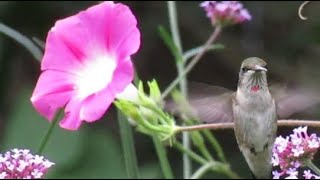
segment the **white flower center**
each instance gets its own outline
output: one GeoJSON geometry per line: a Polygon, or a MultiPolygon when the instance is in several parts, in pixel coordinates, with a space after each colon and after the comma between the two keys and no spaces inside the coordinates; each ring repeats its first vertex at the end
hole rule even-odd
{"type": "Polygon", "coordinates": [[[88,96],[97,92],[101,90],[107,86],[110,82],[112,80],[114,71],[116,67],[116,64],[115,59],[112,58],[104,55],[104,56],[97,57],[96,59],[90,61],[86,61],[84,67],[79,70],[80,72],[77,74],[81,75],[77,78],[76,83],[78,90],[78,96],[81,98],[88,96]]]}
{"type": "Polygon", "coordinates": [[[131,83],[123,90],[123,91],[117,94],[116,93],[116,98],[136,102],[138,101],[138,91],[136,87],[131,83]]]}

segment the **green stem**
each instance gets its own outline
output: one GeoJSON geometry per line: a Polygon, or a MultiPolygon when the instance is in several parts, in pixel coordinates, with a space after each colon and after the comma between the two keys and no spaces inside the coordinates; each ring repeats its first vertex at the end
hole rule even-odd
{"type": "Polygon", "coordinates": [[[215,165],[215,164],[214,162],[210,162],[200,167],[191,177],[191,179],[200,179],[207,171],[211,169],[211,167],[215,165]]]}
{"type": "Polygon", "coordinates": [[[191,157],[194,160],[200,164],[205,164],[207,163],[206,159],[203,158],[192,151],[184,148],[182,144],[177,142],[174,142],[173,145],[175,148],[191,157]]]}
{"type": "Polygon", "coordinates": [[[313,164],[311,160],[307,160],[309,161],[306,161],[306,165],[319,176],[320,174],[320,170],[314,163],[313,164]]]}
{"type": "MultiPolygon", "coordinates": [[[[188,59],[198,54],[201,49],[203,48],[203,44],[202,46],[196,47],[189,50],[185,52],[184,51],[183,58],[185,64],[188,60],[188,59]]],[[[211,46],[207,49],[207,51],[210,50],[218,49],[222,49],[224,47],[220,44],[216,44],[211,46]]]]}
{"type": "Polygon", "coordinates": [[[45,42],[36,37],[32,37],[33,42],[40,47],[42,51],[45,50],[45,42]]]}
{"type": "Polygon", "coordinates": [[[221,165],[219,168],[220,171],[228,177],[232,179],[240,179],[239,175],[238,175],[232,171],[228,165],[224,164],[220,164],[222,163],[218,164],[221,165]]]}
{"type": "Polygon", "coordinates": [[[204,143],[203,143],[199,146],[198,147],[199,149],[202,154],[207,160],[211,161],[215,160],[213,158],[206,147],[204,143]]]}
{"type": "Polygon", "coordinates": [[[162,94],[162,99],[164,99],[175,87],[184,77],[184,76],[188,74],[192,69],[199,61],[204,54],[204,53],[216,39],[221,32],[222,31],[222,27],[221,26],[217,26],[212,34],[205,44],[203,49],[193,58],[184,70],[182,74],[181,74],[166,88],[162,94]]]}
{"type": "MultiPolygon", "coordinates": [[[[215,172],[219,172],[224,174],[230,178],[235,179],[239,179],[239,176],[230,170],[229,166],[227,164],[221,163],[214,161],[215,165],[210,168],[211,170],[215,172]]],[[[208,163],[210,161],[208,161],[195,153],[192,151],[184,148],[182,144],[177,142],[176,142],[173,144],[175,148],[176,148],[180,151],[187,154],[188,155],[194,160],[200,164],[204,165],[208,163]]]]}
{"type": "MultiPolygon", "coordinates": [[[[195,134],[191,134],[191,138],[194,145],[199,149],[202,154],[207,160],[212,161],[214,160],[209,151],[208,150],[208,149],[205,142],[204,143],[204,139],[201,133],[202,132],[191,132],[195,134]]],[[[193,125],[194,121],[190,120],[185,120],[186,125],[193,125]]]]}
{"type": "MultiPolygon", "coordinates": [[[[173,39],[174,42],[177,48],[179,56],[177,57],[176,61],[178,73],[179,77],[183,74],[184,68],[184,61],[182,58],[183,56],[182,51],[182,47],[181,43],[179,30],[178,26],[178,22],[176,6],[176,2],[172,1],[168,1],[168,7],[169,15],[170,27],[173,39]]],[[[191,175],[192,168],[192,164],[190,158],[185,154],[183,154],[183,175],[184,179],[189,179],[191,175]]],[[[185,77],[181,78],[179,82],[182,95],[186,97],[187,95],[187,82],[185,77]]],[[[183,132],[182,134],[182,138],[183,144],[185,148],[189,149],[191,148],[190,139],[188,132],[183,132]]]]}
{"type": "Polygon", "coordinates": [[[172,171],[167,155],[166,151],[164,147],[161,142],[157,136],[153,135],[152,137],[160,163],[161,168],[165,178],[168,179],[174,179],[174,177],[172,171]]]}
{"type": "Polygon", "coordinates": [[[117,111],[118,119],[120,130],[120,131],[122,146],[124,154],[125,164],[128,178],[137,179],[141,176],[139,176],[139,171],[138,167],[136,154],[135,149],[133,136],[132,129],[128,121],[124,115],[118,110],[117,111]]]}
{"type": "Polygon", "coordinates": [[[137,117],[136,120],[138,121],[138,125],[140,123],[141,125],[146,127],[148,129],[152,130],[156,132],[168,133],[168,131],[164,130],[162,127],[153,125],[154,124],[150,123],[151,122],[147,120],[142,116],[139,117],[141,118],[137,117]]]}
{"type": "Polygon", "coordinates": [[[39,148],[37,152],[38,155],[41,155],[44,149],[47,144],[47,141],[48,143],[50,137],[52,134],[54,128],[60,118],[63,113],[63,109],[59,109],[61,110],[58,110],[58,114],[57,112],[53,120],[50,124],[49,128],[45,136],[44,136],[39,148]]]}
{"type": "Polygon", "coordinates": [[[34,58],[40,62],[42,58],[43,54],[41,50],[29,39],[28,38],[17,31],[6,25],[0,22],[0,32],[15,40],[16,41],[26,48],[33,56],[34,58]]]}
{"type": "Polygon", "coordinates": [[[216,151],[218,156],[220,159],[221,160],[224,162],[226,162],[226,159],[225,159],[223,151],[220,145],[216,139],[209,130],[203,130],[203,133],[205,136],[209,141],[211,145],[215,150],[216,151]]]}
{"type": "Polygon", "coordinates": [[[170,27],[173,39],[174,42],[180,54],[182,55],[182,48],[180,35],[178,25],[177,13],[176,6],[176,2],[174,1],[168,1],[168,7],[169,15],[170,27]]]}

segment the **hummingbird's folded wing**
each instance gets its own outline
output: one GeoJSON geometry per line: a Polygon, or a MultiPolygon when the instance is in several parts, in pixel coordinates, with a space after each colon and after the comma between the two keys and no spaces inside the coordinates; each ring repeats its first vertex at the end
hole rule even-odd
{"type": "Polygon", "coordinates": [[[320,93],[310,88],[307,88],[291,89],[284,86],[276,85],[272,87],[270,87],[270,91],[274,98],[276,102],[277,108],[277,114],[279,119],[287,118],[294,114],[305,110],[320,103],[320,93]]]}
{"type": "MultiPolygon", "coordinates": [[[[208,85],[203,83],[197,83],[193,82],[189,83],[188,96],[188,102],[191,107],[193,115],[198,119],[203,122],[210,123],[224,123],[233,121],[232,104],[232,97],[234,92],[228,89],[221,87],[208,85]]],[[[172,103],[169,109],[175,110],[179,108],[173,108],[172,103]]]]}

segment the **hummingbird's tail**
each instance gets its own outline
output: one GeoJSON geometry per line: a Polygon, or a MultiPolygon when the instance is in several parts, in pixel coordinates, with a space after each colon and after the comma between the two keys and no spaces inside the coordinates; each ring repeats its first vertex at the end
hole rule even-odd
{"type": "Polygon", "coordinates": [[[264,177],[261,177],[257,178],[255,174],[251,171],[250,171],[252,179],[267,179],[271,179],[271,173],[268,175],[264,177]]]}
{"type": "Polygon", "coordinates": [[[250,170],[252,179],[257,179],[253,172],[251,171],[250,170]]]}
{"type": "Polygon", "coordinates": [[[259,152],[253,152],[247,149],[242,149],[243,154],[249,166],[252,173],[253,178],[256,179],[271,179],[272,175],[271,152],[266,150],[259,152]]]}

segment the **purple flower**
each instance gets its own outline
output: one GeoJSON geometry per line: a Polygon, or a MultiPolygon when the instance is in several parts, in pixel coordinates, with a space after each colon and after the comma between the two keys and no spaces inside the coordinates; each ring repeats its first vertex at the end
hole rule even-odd
{"type": "Polygon", "coordinates": [[[276,153],[272,158],[271,162],[273,165],[274,166],[278,166],[279,164],[279,158],[276,153]]]}
{"type": "Polygon", "coordinates": [[[282,152],[286,149],[287,145],[287,144],[289,141],[289,137],[286,138],[286,139],[281,136],[280,135],[277,139],[276,137],[275,143],[276,147],[278,151],[278,152],[282,152]]]}
{"type": "Polygon", "coordinates": [[[294,161],[296,162],[291,162],[292,167],[296,169],[300,167],[301,165],[302,164],[298,161],[294,161]]]}
{"type": "MultiPolygon", "coordinates": [[[[315,154],[320,146],[320,138],[315,134],[308,135],[307,130],[307,126],[303,127],[299,127],[293,130],[293,134],[290,135],[285,138],[281,136],[277,137],[273,149],[273,153],[272,162],[273,166],[280,166],[280,173],[276,171],[273,173],[275,179],[285,174],[290,175],[285,179],[296,179],[299,173],[298,168],[306,166],[304,162],[312,160],[315,154]]],[[[307,177],[318,178],[314,175],[310,176],[310,170],[308,171],[304,171],[304,176],[307,180],[307,177]]]]}
{"type": "Polygon", "coordinates": [[[300,145],[302,143],[302,139],[295,134],[291,135],[290,134],[292,144],[296,146],[300,145]]]}
{"type": "Polygon", "coordinates": [[[207,17],[211,19],[211,23],[214,25],[221,24],[219,25],[233,24],[237,24],[245,22],[243,21],[247,21],[251,20],[251,16],[248,11],[247,9],[243,8],[243,6],[240,2],[236,1],[205,1],[200,4],[200,5],[206,12],[207,17]]]}
{"type": "Polygon", "coordinates": [[[294,157],[298,157],[302,154],[304,153],[304,148],[300,146],[296,146],[296,148],[294,148],[291,150],[294,154],[294,157]]]}
{"type": "Polygon", "coordinates": [[[48,170],[55,163],[53,163],[46,159],[42,156],[34,155],[31,154],[29,150],[25,149],[13,149],[13,150],[6,152],[3,156],[1,153],[0,158],[0,179],[37,179],[42,178],[46,174],[48,170]]]}
{"type": "Polygon", "coordinates": [[[306,179],[310,179],[314,178],[315,179],[319,179],[319,176],[312,174],[310,170],[305,170],[304,173],[303,177],[306,179]]]}
{"type": "Polygon", "coordinates": [[[280,179],[280,177],[285,173],[282,172],[274,171],[272,173],[273,175],[273,179],[280,179]]]}
{"type": "Polygon", "coordinates": [[[290,175],[284,179],[298,179],[297,175],[298,177],[298,172],[295,168],[291,168],[289,169],[288,169],[286,173],[290,175]]]}
{"type": "Polygon", "coordinates": [[[290,173],[290,176],[289,176],[284,179],[298,179],[298,177],[294,174],[291,175],[290,173]]]}
{"type": "Polygon", "coordinates": [[[312,149],[315,148],[319,148],[320,144],[319,145],[319,140],[316,135],[317,134],[313,134],[309,137],[313,137],[309,140],[308,141],[308,147],[312,149]]]}

